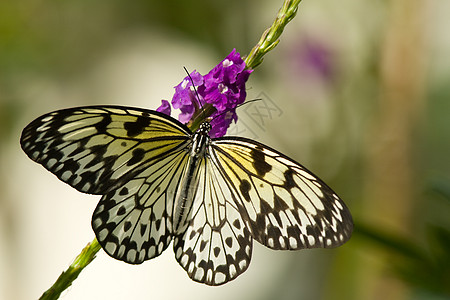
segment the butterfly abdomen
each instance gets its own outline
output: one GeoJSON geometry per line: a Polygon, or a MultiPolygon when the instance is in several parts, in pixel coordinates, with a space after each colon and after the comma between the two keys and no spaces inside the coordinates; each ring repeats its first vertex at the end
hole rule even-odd
{"type": "Polygon", "coordinates": [[[183,174],[179,189],[176,195],[174,208],[173,231],[175,233],[183,233],[190,219],[190,213],[199,179],[198,176],[199,165],[206,155],[206,149],[210,142],[210,138],[208,134],[210,127],[209,123],[203,123],[192,137],[192,143],[189,152],[189,159],[183,174]]]}

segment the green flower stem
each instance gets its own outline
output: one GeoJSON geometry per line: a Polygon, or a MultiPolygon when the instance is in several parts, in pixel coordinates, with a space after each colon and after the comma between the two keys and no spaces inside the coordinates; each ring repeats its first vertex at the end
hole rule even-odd
{"type": "Polygon", "coordinates": [[[246,65],[248,69],[253,69],[262,63],[264,55],[273,49],[278,45],[280,37],[285,27],[295,16],[297,12],[298,6],[301,0],[285,0],[281,8],[278,13],[276,18],[271,27],[266,30],[263,34],[260,40],[257,44],[251,51],[245,60],[246,65]]]}
{"type": "Polygon", "coordinates": [[[77,278],[81,271],[94,259],[96,254],[101,248],[96,238],[91,243],[87,245],[68,268],[68,269],[61,274],[51,288],[46,291],[40,298],[42,300],[49,300],[58,299],[61,293],[71,285],[73,281],[77,278]]]}
{"type": "MultiPolygon", "coordinates": [[[[259,65],[263,60],[263,56],[272,49],[279,43],[279,39],[286,25],[295,17],[300,0],[286,0],[278,13],[276,18],[271,27],[264,32],[259,42],[251,51],[245,60],[246,65],[248,69],[253,69],[259,65]]],[[[94,259],[96,254],[101,248],[101,247],[95,238],[91,243],[87,245],[68,268],[68,269],[61,274],[51,288],[46,291],[40,298],[42,300],[50,300],[57,299],[65,289],[67,289],[78,276],[83,269],[94,259]]],[[[198,117],[189,127],[194,130],[198,128],[201,117],[198,117]]],[[[202,113],[206,115],[213,112],[211,108],[208,107],[207,113],[202,113]]]]}

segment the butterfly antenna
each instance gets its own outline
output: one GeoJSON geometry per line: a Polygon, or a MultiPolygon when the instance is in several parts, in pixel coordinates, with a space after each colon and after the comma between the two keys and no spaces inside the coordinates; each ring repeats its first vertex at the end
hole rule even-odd
{"type": "MultiPolygon", "coordinates": [[[[245,103],[238,104],[235,108],[235,109],[240,107],[246,104],[247,104],[258,101],[263,100],[260,98],[256,98],[258,99],[254,99],[243,102],[245,103]]],[[[214,117],[211,121],[220,116],[223,114],[227,113],[230,110],[226,110],[215,116],[214,117]]]]}
{"type": "Polygon", "coordinates": [[[193,88],[199,104],[200,104],[201,110],[203,115],[203,119],[206,119],[205,113],[203,107],[203,105],[200,99],[200,97],[198,93],[197,88],[196,88],[193,80],[188,71],[186,67],[183,67],[192,84],[193,88]]]}

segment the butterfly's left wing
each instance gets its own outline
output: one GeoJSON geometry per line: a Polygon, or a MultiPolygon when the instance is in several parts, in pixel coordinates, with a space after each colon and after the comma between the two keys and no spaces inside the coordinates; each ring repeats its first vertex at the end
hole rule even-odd
{"type": "Polygon", "coordinates": [[[291,250],[307,248],[330,248],[338,246],[344,243],[350,238],[353,228],[352,218],[348,209],[342,200],[321,180],[301,165],[284,155],[262,144],[248,139],[236,137],[225,137],[212,140],[211,160],[216,162],[221,174],[233,189],[233,194],[238,195],[236,205],[254,239],[269,248],[281,250],[291,250]]]}
{"type": "Polygon", "coordinates": [[[49,113],[38,118],[24,128],[20,142],[23,150],[32,160],[42,165],[61,180],[81,192],[92,194],[105,194],[123,185],[161,157],[178,149],[185,148],[190,139],[191,131],[178,121],[161,113],[144,109],[118,106],[89,106],[65,109],[49,113]]]}

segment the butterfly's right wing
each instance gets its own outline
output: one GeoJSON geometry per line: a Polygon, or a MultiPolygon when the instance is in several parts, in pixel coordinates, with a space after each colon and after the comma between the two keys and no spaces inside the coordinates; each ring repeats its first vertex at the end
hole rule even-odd
{"type": "Polygon", "coordinates": [[[138,263],[158,255],[166,248],[171,239],[172,202],[183,170],[186,166],[187,154],[191,133],[189,129],[176,120],[157,112],[142,109],[113,106],[98,106],[67,109],[49,113],[35,120],[24,129],[21,139],[21,147],[31,159],[41,164],[60,179],[80,191],[86,193],[103,195],[93,215],[92,224],[98,240],[107,253],[115,258],[131,263],[138,263]]]}

